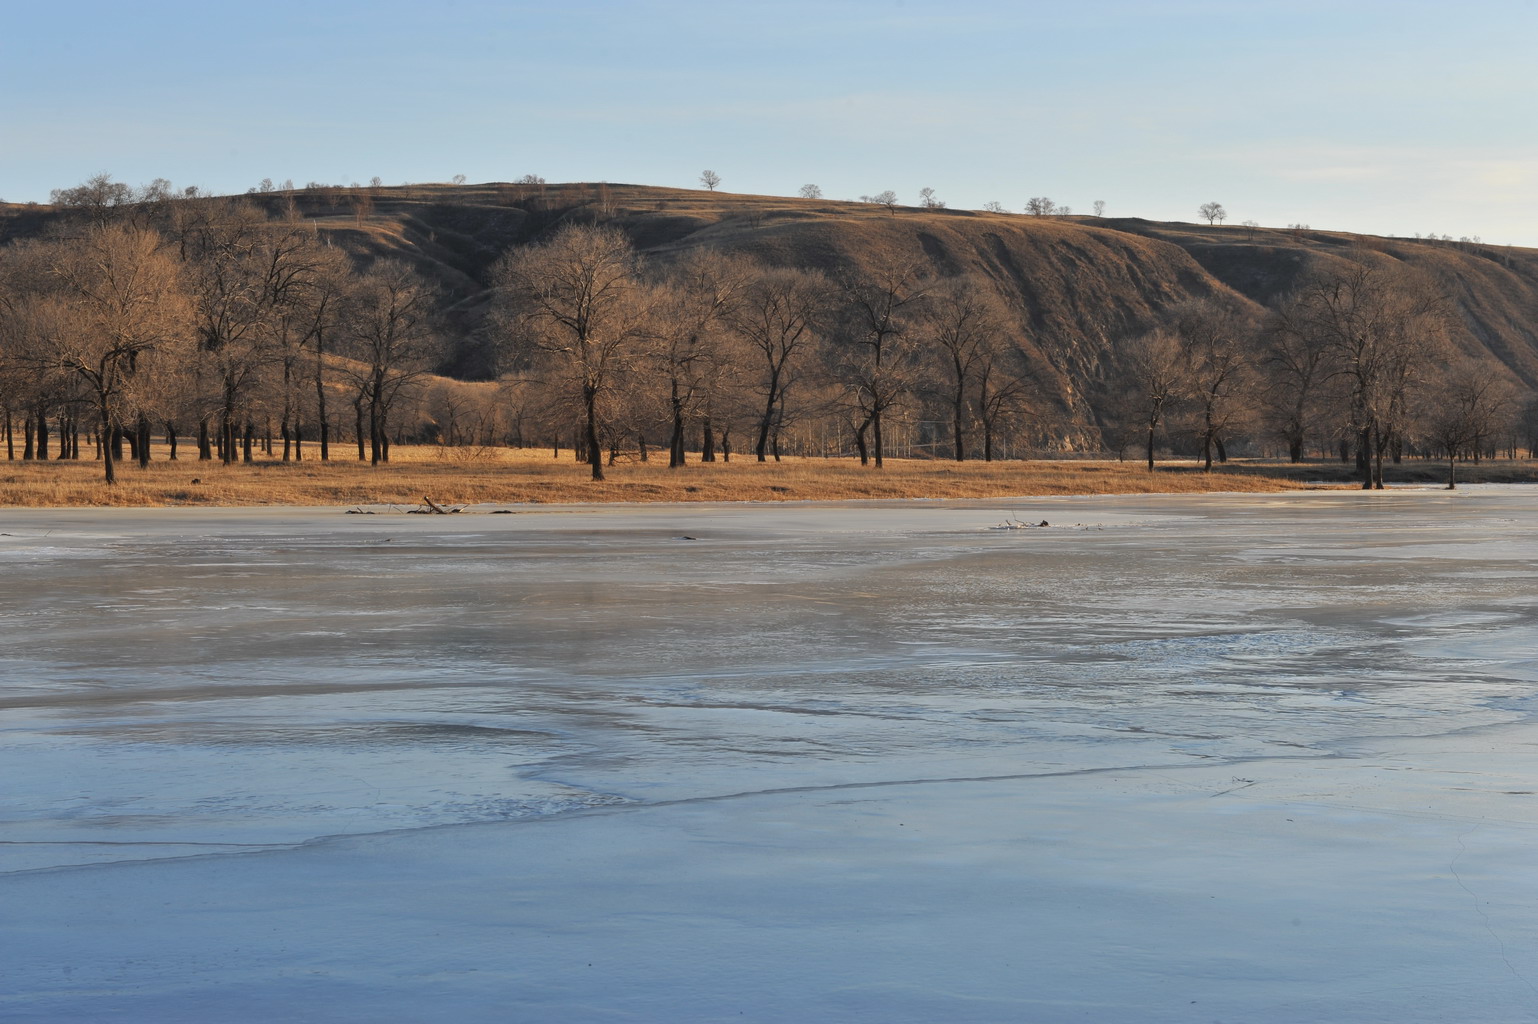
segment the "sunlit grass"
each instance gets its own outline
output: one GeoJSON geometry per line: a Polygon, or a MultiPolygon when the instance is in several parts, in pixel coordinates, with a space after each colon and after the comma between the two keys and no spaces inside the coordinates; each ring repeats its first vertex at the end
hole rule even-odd
{"type": "Polygon", "coordinates": [[[1258,492],[1297,489],[1308,484],[1271,475],[1258,467],[1236,467],[1202,474],[1189,465],[1164,467],[1151,474],[1140,464],[1099,461],[955,462],[889,459],[880,471],[850,459],[788,458],[776,464],[735,456],[731,462],[700,463],[696,454],[685,467],[669,470],[664,460],[623,459],[606,469],[607,480],[595,483],[568,449],[555,458],[550,450],[484,448],[394,447],[390,464],[373,467],[356,460],[352,447],[334,448],[330,462],[318,461],[312,448],[301,462],[267,459],[230,466],[193,460],[166,461],[161,453],[145,470],[132,461],[119,464],[117,485],[104,484],[100,462],[7,462],[0,469],[0,505],[37,507],[76,506],[285,505],[419,504],[427,497],[441,504],[774,501],[916,498],[978,498],[1007,496],[1135,493],[1258,492]]]}

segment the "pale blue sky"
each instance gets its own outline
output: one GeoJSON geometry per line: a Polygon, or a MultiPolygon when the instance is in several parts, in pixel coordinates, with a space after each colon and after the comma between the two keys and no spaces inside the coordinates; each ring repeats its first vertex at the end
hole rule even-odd
{"type": "Polygon", "coordinates": [[[1538,245],[1538,10],[1536,0],[1337,0],[1101,0],[1011,3],[959,0],[946,5],[872,0],[571,2],[564,5],[463,0],[434,3],[269,0],[251,5],[155,0],[138,3],[0,1],[0,198],[38,201],[101,170],[134,185],[158,177],[219,191],[243,191],[264,177],[333,183],[511,179],[532,171],[552,181],[604,181],[695,187],[702,168],[717,170],[727,191],[790,195],[810,181],[837,199],[893,188],[908,203],[927,185],[953,206],[975,208],[992,199],[1018,211],[1029,196],[1046,195],[1083,213],[1103,198],[1109,214],[1192,221],[1198,204],[1216,199],[1239,221],[1380,233],[1474,235],[1496,244],[1538,245]]]}

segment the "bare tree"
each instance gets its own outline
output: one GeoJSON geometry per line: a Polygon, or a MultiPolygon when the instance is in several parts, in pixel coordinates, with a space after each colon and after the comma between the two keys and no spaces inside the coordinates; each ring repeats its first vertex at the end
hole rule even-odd
{"type": "Polygon", "coordinates": [[[0,402],[4,408],[8,460],[16,457],[12,414],[20,412],[23,437],[22,460],[48,459],[48,419],[51,409],[68,409],[77,396],[89,409],[93,404],[81,377],[61,363],[61,342],[73,329],[53,266],[59,248],[55,245],[27,241],[0,249],[0,402]]]}
{"type": "Polygon", "coordinates": [[[923,260],[888,252],[878,252],[867,262],[863,273],[848,272],[841,281],[844,345],[837,354],[835,374],[858,415],[854,427],[862,464],[868,464],[867,430],[876,468],[882,468],[884,453],[883,422],[886,413],[912,389],[914,372],[911,350],[905,343],[930,285],[923,260]]]}
{"type": "Polygon", "coordinates": [[[1250,412],[1254,378],[1250,343],[1254,329],[1252,321],[1232,304],[1213,300],[1187,302],[1174,311],[1171,323],[1180,336],[1185,351],[1186,383],[1198,420],[1195,431],[1200,439],[1204,470],[1211,473],[1215,446],[1225,462],[1224,436],[1250,412]]]}
{"type": "Polygon", "coordinates": [[[721,182],[721,176],[709,168],[700,173],[699,179],[702,185],[709,191],[714,191],[721,182]]]}
{"type": "Polygon", "coordinates": [[[974,406],[983,435],[983,459],[989,463],[994,459],[995,441],[1003,425],[1016,414],[1025,409],[1036,386],[1019,347],[1007,341],[1001,333],[993,333],[984,337],[974,362],[975,396],[974,406]]]}
{"type": "Polygon", "coordinates": [[[354,213],[354,219],[355,225],[361,227],[366,219],[371,216],[374,208],[374,201],[372,195],[366,192],[356,190],[352,193],[350,202],[354,213]]]}
{"type": "Polygon", "coordinates": [[[659,285],[661,293],[652,300],[656,315],[652,320],[650,358],[668,384],[669,466],[675,468],[685,465],[685,421],[695,410],[697,401],[724,369],[722,338],[740,295],[753,273],[745,263],[710,251],[694,250],[669,268],[659,285]]]}
{"type": "Polygon", "coordinates": [[[1465,455],[1477,455],[1481,442],[1494,431],[1496,419],[1506,408],[1510,397],[1509,383],[1499,364],[1464,358],[1445,371],[1435,394],[1426,395],[1421,418],[1426,435],[1435,447],[1446,454],[1448,461],[1448,490],[1456,489],[1456,462],[1465,455]]]}
{"type": "MultiPolygon", "coordinates": [[[[273,297],[282,290],[280,283],[289,268],[289,255],[303,253],[306,261],[313,238],[310,232],[294,227],[274,229],[264,212],[244,200],[205,202],[186,209],[187,218],[177,224],[177,240],[192,303],[203,373],[215,380],[218,393],[215,407],[204,412],[199,421],[199,457],[212,458],[209,436],[209,417],[217,412],[219,449],[226,466],[235,460],[242,416],[250,422],[250,401],[273,357],[272,336],[267,330],[273,297]]],[[[249,442],[244,447],[245,459],[250,460],[249,442]]]]}
{"type": "Polygon", "coordinates": [[[1538,457],[1538,395],[1529,395],[1515,415],[1514,431],[1518,439],[1527,450],[1529,459],[1538,457]]]}
{"type": "Polygon", "coordinates": [[[1260,366],[1265,378],[1263,402],[1266,417],[1275,433],[1287,446],[1291,463],[1302,463],[1305,444],[1321,414],[1322,391],[1332,372],[1330,349],[1326,335],[1313,327],[1312,303],[1298,294],[1286,296],[1273,310],[1264,327],[1260,366]]]}
{"type": "Polygon", "coordinates": [[[1185,395],[1188,378],[1185,354],[1179,336],[1172,331],[1160,329],[1133,339],[1126,347],[1124,353],[1124,375],[1136,394],[1146,438],[1145,452],[1148,470],[1153,471],[1155,467],[1154,449],[1158,430],[1172,406],[1185,395]]]}
{"type": "Polygon", "coordinates": [[[873,195],[864,195],[860,196],[861,201],[881,206],[887,209],[889,213],[895,214],[898,203],[897,194],[892,190],[885,190],[873,195]]]}
{"type": "Polygon", "coordinates": [[[285,223],[286,230],[276,230],[269,253],[274,265],[264,281],[266,316],[263,328],[280,376],[275,384],[279,397],[279,431],[282,442],[282,461],[301,457],[303,392],[309,382],[300,364],[307,351],[315,351],[316,396],[322,460],[329,456],[325,408],[325,389],[320,379],[324,365],[323,354],[327,333],[335,323],[348,282],[350,268],[344,251],[323,245],[296,216],[285,223]]]}
{"type": "Polygon", "coordinates": [[[1028,199],[1025,208],[1026,213],[1033,216],[1050,216],[1057,212],[1057,207],[1050,198],[1042,196],[1028,199]]]}
{"type": "Polygon", "coordinates": [[[1516,394],[1509,375],[1500,364],[1489,359],[1464,358],[1453,363],[1441,377],[1435,390],[1426,399],[1428,427],[1433,438],[1449,455],[1449,489],[1455,489],[1454,463],[1461,453],[1477,464],[1485,447],[1501,430],[1516,407],[1516,394]]]}
{"type": "Polygon", "coordinates": [[[436,291],[408,265],[395,259],[380,260],[363,276],[348,297],[346,319],[346,350],[354,359],[345,372],[366,409],[371,465],[389,460],[389,413],[402,392],[426,376],[439,347],[433,324],[436,291]]]}
{"type": "Polygon", "coordinates": [[[823,199],[823,192],[818,185],[809,183],[801,186],[798,192],[799,197],[807,199],[823,199]]]}
{"type": "Polygon", "coordinates": [[[933,188],[926,187],[921,189],[919,193],[922,207],[926,209],[943,209],[947,206],[944,201],[938,199],[933,188]]]}
{"type": "Polygon", "coordinates": [[[132,188],[125,183],[112,181],[110,174],[103,172],[92,177],[82,184],[73,188],[54,190],[50,193],[50,201],[55,205],[67,210],[83,214],[96,228],[104,227],[112,218],[134,200],[132,188]]]}
{"type": "Polygon", "coordinates": [[[787,397],[799,378],[800,361],[826,314],[828,283],[817,273],[777,268],[759,272],[744,291],[730,319],[736,331],[760,357],[757,390],[760,400],[755,451],[758,462],[766,461],[771,441],[785,425],[787,397]]]}
{"type": "Polygon", "coordinates": [[[322,461],[328,461],[330,453],[330,423],[328,411],[326,376],[328,340],[339,333],[352,284],[349,264],[344,257],[327,266],[323,266],[319,275],[313,280],[307,296],[309,343],[314,356],[313,369],[313,384],[316,396],[315,405],[319,456],[322,461]]]}
{"type": "MultiPolygon", "coordinates": [[[[33,350],[35,356],[76,377],[88,387],[96,406],[104,439],[123,426],[124,406],[132,401],[134,390],[149,379],[147,360],[154,351],[174,345],[187,336],[186,302],[179,288],[177,263],[155,232],[112,225],[91,229],[85,236],[54,244],[46,255],[51,287],[39,308],[42,345],[33,350]]],[[[110,484],[116,482],[112,445],[103,444],[104,479],[110,484]]],[[[136,447],[143,459],[147,454],[142,432],[136,447]]]]}
{"type": "Polygon", "coordinates": [[[1400,441],[1412,399],[1443,340],[1447,308],[1445,295],[1430,280],[1397,266],[1363,262],[1310,276],[1289,303],[1294,330],[1308,333],[1329,359],[1329,379],[1344,386],[1348,425],[1357,442],[1357,455],[1365,489],[1382,488],[1382,459],[1400,441]]]}
{"type": "Polygon", "coordinates": [[[494,272],[500,303],[499,319],[505,331],[530,354],[542,356],[553,363],[554,373],[578,392],[584,421],[584,447],[594,480],[603,480],[603,454],[600,444],[600,403],[613,381],[635,357],[635,349],[645,336],[649,307],[638,280],[638,256],[627,238],[615,228],[568,225],[546,241],[517,250],[501,260],[494,272]]]}
{"type": "Polygon", "coordinates": [[[466,184],[467,176],[461,173],[453,176],[451,180],[452,184],[458,186],[466,184]]]}
{"type": "Polygon", "coordinates": [[[990,289],[982,282],[965,278],[953,278],[940,283],[931,294],[931,301],[923,305],[919,318],[921,332],[934,343],[934,353],[943,370],[946,386],[945,399],[951,413],[954,461],[964,461],[967,452],[966,428],[971,416],[969,400],[980,365],[1002,327],[1002,319],[990,289]]]}
{"type": "Polygon", "coordinates": [[[1011,212],[998,201],[994,200],[986,202],[983,206],[983,210],[987,212],[1004,214],[1011,212]]]}
{"type": "Polygon", "coordinates": [[[1104,216],[1106,205],[1105,201],[1097,199],[1092,203],[1093,215],[1098,218],[1104,216]]]}
{"type": "Polygon", "coordinates": [[[1226,220],[1227,213],[1222,204],[1215,202],[1209,202],[1202,205],[1199,209],[1199,213],[1211,226],[1226,220]]]}

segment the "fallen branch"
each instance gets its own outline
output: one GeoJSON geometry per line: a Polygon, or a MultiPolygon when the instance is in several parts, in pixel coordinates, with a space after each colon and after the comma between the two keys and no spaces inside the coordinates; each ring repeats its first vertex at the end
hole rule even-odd
{"type": "Polygon", "coordinates": [[[1045,520],[1035,523],[1024,522],[1014,519],[1009,519],[1004,522],[992,528],[996,530],[1015,530],[1024,529],[1045,528],[1049,526],[1049,522],[1045,520]]]}
{"type": "Polygon", "coordinates": [[[408,514],[455,514],[463,511],[466,506],[445,506],[433,501],[430,497],[423,496],[424,507],[408,510],[408,514]]]}

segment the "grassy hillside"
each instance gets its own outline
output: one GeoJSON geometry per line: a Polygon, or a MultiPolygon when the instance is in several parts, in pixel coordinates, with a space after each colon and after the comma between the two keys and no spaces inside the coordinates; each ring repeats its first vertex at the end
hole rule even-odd
{"type": "MultiPolygon", "coordinates": [[[[1277,300],[1311,267],[1342,261],[1398,261],[1423,270],[1444,285],[1459,311],[1454,343],[1470,354],[1489,353],[1529,386],[1538,386],[1538,250],[1356,236],[1335,232],[1161,223],[1126,218],[1036,217],[957,210],[887,209],[871,204],[612,184],[488,185],[428,185],[273,193],[263,198],[276,209],[291,197],[322,231],[360,257],[403,257],[442,283],[458,344],[450,370],[471,377],[485,368],[472,339],[486,306],[488,271],[501,253],[570,221],[602,221],[622,227],[645,253],[662,260],[698,246],[748,254],[767,263],[835,272],[858,266],[881,248],[923,255],[938,274],[977,273],[992,279],[1006,296],[1022,342],[1046,366],[1091,378],[1120,340],[1147,329],[1171,306],[1189,298],[1228,293],[1258,309],[1277,300]]],[[[0,240],[45,228],[48,208],[0,206],[0,240]]]]}

